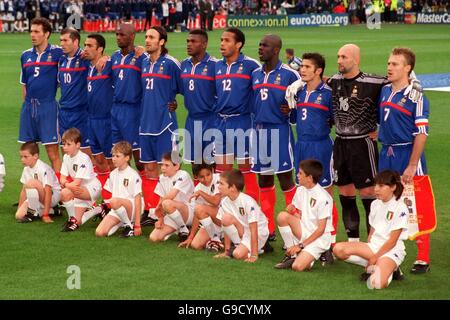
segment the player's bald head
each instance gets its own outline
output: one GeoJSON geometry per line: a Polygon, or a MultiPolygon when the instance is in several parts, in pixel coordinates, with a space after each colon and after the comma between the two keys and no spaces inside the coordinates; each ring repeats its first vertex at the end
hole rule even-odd
{"type": "Polygon", "coordinates": [[[282,48],[282,41],[280,37],[278,35],[268,34],[269,35],[265,35],[263,39],[265,39],[272,47],[280,49],[282,48]]]}
{"type": "Polygon", "coordinates": [[[118,26],[117,30],[122,32],[126,35],[128,36],[135,35],[136,31],[134,25],[130,23],[122,23],[118,26]]]}
{"type": "Polygon", "coordinates": [[[353,44],[346,44],[340,48],[338,55],[341,53],[346,56],[354,60],[357,65],[361,64],[360,63],[360,49],[357,45],[353,44]]]}

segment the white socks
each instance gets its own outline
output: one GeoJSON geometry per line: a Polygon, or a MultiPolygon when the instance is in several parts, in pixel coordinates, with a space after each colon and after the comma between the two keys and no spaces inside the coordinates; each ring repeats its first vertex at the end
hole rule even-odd
{"type": "Polygon", "coordinates": [[[81,221],[81,225],[82,225],[90,219],[98,214],[98,210],[97,212],[96,208],[93,208],[93,209],[86,211],[83,215],[81,221]]]}
{"type": "Polygon", "coordinates": [[[280,234],[283,240],[286,247],[289,248],[297,244],[298,244],[298,242],[293,234],[291,229],[290,226],[285,226],[283,227],[279,226],[278,228],[280,232],[280,234]]]}
{"type": "Polygon", "coordinates": [[[70,220],[70,218],[75,216],[75,213],[74,200],[69,200],[71,201],[63,202],[63,206],[66,208],[69,218],[70,220]]]}
{"type": "Polygon", "coordinates": [[[115,225],[109,230],[109,231],[107,235],[108,237],[114,234],[119,228],[119,227],[123,224],[119,223],[115,225]]]}
{"type": "Polygon", "coordinates": [[[239,245],[241,241],[237,228],[232,224],[232,225],[227,226],[223,226],[223,229],[226,234],[227,234],[231,241],[235,246],[239,245]]]}
{"type": "Polygon", "coordinates": [[[39,201],[39,194],[37,190],[33,188],[34,189],[25,189],[28,204],[28,208],[34,211],[35,212],[35,216],[40,216],[40,210],[41,205],[39,201]]]}
{"type": "Polygon", "coordinates": [[[346,262],[358,265],[364,267],[366,267],[368,262],[369,261],[365,259],[355,255],[352,255],[347,259],[344,261],[346,262]]]}
{"type": "Polygon", "coordinates": [[[129,226],[131,229],[132,225],[132,224],[126,210],[123,206],[122,206],[117,209],[112,209],[111,211],[115,212],[119,217],[124,226],[129,226]]]}
{"type": "Polygon", "coordinates": [[[211,240],[220,241],[219,236],[219,235],[215,233],[215,225],[211,217],[207,217],[207,218],[199,220],[202,225],[209,236],[211,240]]]}
{"type": "Polygon", "coordinates": [[[168,217],[172,219],[175,222],[179,229],[178,231],[180,232],[189,233],[189,230],[186,225],[181,214],[178,210],[176,210],[172,213],[168,214],[168,217]]]}

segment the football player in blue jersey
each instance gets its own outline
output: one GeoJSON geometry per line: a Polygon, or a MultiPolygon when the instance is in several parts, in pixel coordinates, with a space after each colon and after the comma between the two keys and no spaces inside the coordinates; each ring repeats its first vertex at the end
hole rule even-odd
{"type": "Polygon", "coordinates": [[[254,94],[253,104],[255,135],[250,147],[253,163],[252,172],[258,173],[260,193],[260,200],[261,208],[269,222],[269,240],[275,240],[274,210],[276,201],[274,174],[278,177],[281,188],[285,196],[286,206],[290,204],[296,190],[292,176],[293,164],[293,151],[294,143],[289,118],[289,110],[285,97],[286,88],[300,78],[298,74],[280,61],[279,54],[282,47],[282,42],[280,37],[276,35],[265,35],[260,42],[258,53],[263,66],[254,70],[251,76],[254,94]]]}
{"type": "Polygon", "coordinates": [[[215,160],[217,164],[217,173],[231,170],[236,158],[239,168],[244,175],[245,185],[245,192],[259,202],[259,191],[256,174],[250,171],[251,165],[249,150],[250,135],[252,131],[252,116],[253,108],[252,101],[253,93],[251,77],[252,72],[261,66],[257,61],[241,53],[243,47],[245,43],[245,34],[237,28],[228,28],[222,33],[220,48],[223,59],[216,63],[215,83],[216,83],[217,100],[215,111],[217,118],[216,128],[220,130],[220,135],[215,137],[215,160]]]}
{"type": "Polygon", "coordinates": [[[61,169],[62,162],[58,150],[58,145],[60,139],[57,127],[57,122],[58,106],[56,101],[58,62],[63,53],[62,48],[49,44],[49,40],[52,30],[51,26],[48,20],[44,18],[36,18],[32,20],[30,34],[33,47],[23,52],[21,56],[21,77],[20,82],[23,86],[23,94],[24,102],[22,106],[20,117],[19,140],[22,143],[30,141],[41,142],[45,147],[53,168],[58,176],[61,169]]]}
{"type": "MultiPolygon", "coordinates": [[[[428,134],[429,102],[427,98],[421,94],[415,94],[411,89],[414,84],[410,79],[410,75],[413,71],[415,64],[415,53],[408,48],[394,48],[389,58],[387,68],[387,76],[390,83],[382,88],[379,109],[379,133],[378,138],[382,145],[379,161],[379,171],[388,169],[396,171],[402,176],[403,183],[410,183],[415,175],[426,175],[427,171],[425,160],[424,149],[428,134]]],[[[429,234],[422,234],[415,239],[418,249],[418,255],[411,271],[414,275],[429,272],[429,262],[430,238],[429,234]]]]}

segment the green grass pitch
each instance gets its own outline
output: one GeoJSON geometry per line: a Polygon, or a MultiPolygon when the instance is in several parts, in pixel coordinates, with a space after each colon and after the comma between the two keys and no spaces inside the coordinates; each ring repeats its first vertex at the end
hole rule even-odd
{"type": "MultiPolygon", "coordinates": [[[[147,239],[152,228],[146,227],[143,231],[145,236],[124,240],[115,236],[105,239],[98,239],[93,235],[97,223],[89,222],[78,231],[70,234],[60,232],[62,217],[49,226],[39,222],[24,225],[15,223],[13,203],[17,201],[20,188],[19,179],[22,168],[19,158],[17,138],[21,103],[20,68],[19,55],[31,46],[28,35],[0,34],[0,151],[5,157],[7,169],[6,186],[0,197],[0,299],[394,299],[449,299],[450,252],[447,246],[450,239],[449,168],[450,145],[449,132],[450,109],[448,104],[450,93],[426,92],[431,103],[430,134],[426,148],[428,167],[433,183],[437,210],[438,228],[431,236],[431,273],[415,277],[407,272],[403,282],[393,282],[387,290],[371,291],[357,279],[362,268],[341,262],[325,268],[316,264],[311,272],[299,273],[275,270],[272,266],[282,258],[282,237],[273,243],[276,252],[261,256],[256,265],[230,260],[215,260],[210,253],[176,248],[177,242],[173,239],[161,244],[150,244],[147,239]],[[66,271],[71,264],[81,268],[81,290],[67,290],[66,282],[70,275],[66,271]]],[[[284,48],[293,47],[297,53],[315,51],[323,53],[327,59],[326,76],[336,72],[336,52],[342,44],[353,42],[362,48],[362,71],[384,74],[389,53],[394,46],[409,46],[417,53],[416,74],[450,72],[450,27],[434,25],[383,25],[381,30],[369,30],[362,26],[284,29],[246,29],[245,54],[257,58],[257,46],[262,36],[269,32],[282,36],[284,48]]],[[[186,34],[171,34],[167,46],[171,54],[180,60],[186,56],[185,45],[186,34]]],[[[407,241],[407,255],[402,268],[407,271],[415,259],[416,249],[414,242],[407,241]]],[[[210,34],[210,53],[219,57],[220,30],[210,34]]],[[[113,34],[107,34],[107,53],[111,54],[116,47],[113,34]]],[[[184,125],[185,111],[179,96],[179,123],[184,125]]],[[[342,220],[339,221],[338,242],[345,239],[342,220]]],[[[277,213],[281,210],[284,202],[282,195],[278,193],[277,213]]],[[[137,44],[143,44],[144,37],[142,33],[137,36],[137,44]]],[[[52,35],[51,43],[59,44],[58,35],[52,35]]],[[[41,158],[47,161],[44,151],[41,158]]]]}

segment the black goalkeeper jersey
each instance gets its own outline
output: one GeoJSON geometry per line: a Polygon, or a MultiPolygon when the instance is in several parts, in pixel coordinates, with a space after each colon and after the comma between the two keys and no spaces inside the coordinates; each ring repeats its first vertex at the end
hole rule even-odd
{"type": "Polygon", "coordinates": [[[360,72],[355,78],[349,79],[345,79],[342,74],[336,74],[327,81],[328,85],[332,88],[333,108],[336,134],[341,137],[353,137],[364,136],[377,129],[377,110],[380,92],[382,87],[389,82],[383,77],[370,75],[366,73],[360,72]]]}

